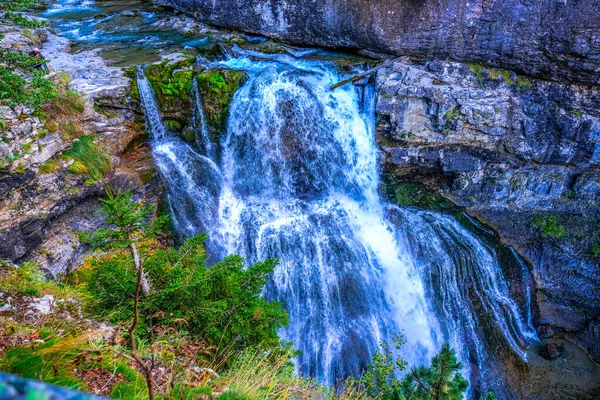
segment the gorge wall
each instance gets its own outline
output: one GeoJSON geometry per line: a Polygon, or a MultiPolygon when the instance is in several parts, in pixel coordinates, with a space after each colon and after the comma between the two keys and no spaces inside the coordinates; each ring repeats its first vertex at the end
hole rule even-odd
{"type": "Polygon", "coordinates": [[[155,0],[158,4],[169,6],[193,15],[201,20],[215,25],[242,30],[296,43],[333,47],[355,48],[400,55],[408,55],[425,59],[450,59],[466,62],[479,62],[544,78],[600,84],[600,2],[596,0],[564,1],[556,0],[509,1],[487,0],[315,0],[308,2],[289,0],[155,0]]]}

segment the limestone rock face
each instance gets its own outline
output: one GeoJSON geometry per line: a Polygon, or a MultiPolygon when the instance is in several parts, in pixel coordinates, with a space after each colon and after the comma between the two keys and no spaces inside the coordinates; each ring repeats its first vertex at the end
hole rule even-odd
{"type": "Polygon", "coordinates": [[[535,299],[537,306],[534,322],[551,334],[565,335],[578,343],[598,360],[600,356],[600,346],[595,338],[600,327],[600,183],[600,86],[561,84],[518,76],[513,72],[451,62],[411,62],[407,59],[380,70],[377,77],[377,139],[384,153],[384,172],[399,181],[421,183],[438,192],[495,229],[503,239],[529,261],[536,286],[535,299]]]}
{"type": "MultiPolygon", "coordinates": [[[[128,151],[128,146],[140,140],[141,126],[135,121],[138,104],[129,97],[130,81],[121,69],[109,66],[94,52],[68,54],[69,41],[54,35],[45,28],[35,32],[40,41],[36,44],[48,58],[50,67],[56,72],[59,80],[67,73],[70,77],[69,89],[78,91],[84,99],[82,108],[76,116],[50,115],[38,117],[34,110],[22,105],[12,107],[0,106],[0,259],[19,263],[32,259],[50,276],[72,271],[82,264],[87,247],[80,243],[77,232],[94,230],[103,225],[103,217],[97,213],[100,208],[98,198],[103,196],[105,184],[110,183],[118,188],[136,190],[142,195],[145,189],[135,179],[122,179],[124,169],[147,174],[149,170],[140,152],[128,151]],[[107,156],[111,168],[100,179],[68,169],[75,162],[65,154],[83,136],[88,137],[107,156]]],[[[28,35],[22,28],[2,25],[0,30],[6,33],[0,44],[28,50],[28,35]]]]}
{"type": "Polygon", "coordinates": [[[534,76],[578,82],[600,83],[600,2],[596,0],[566,1],[558,0],[509,1],[459,0],[245,0],[216,1],[212,0],[154,0],[159,4],[169,6],[188,13],[205,22],[303,44],[366,49],[374,51],[419,57],[427,60],[438,59],[473,62],[519,71],[534,76]]]}

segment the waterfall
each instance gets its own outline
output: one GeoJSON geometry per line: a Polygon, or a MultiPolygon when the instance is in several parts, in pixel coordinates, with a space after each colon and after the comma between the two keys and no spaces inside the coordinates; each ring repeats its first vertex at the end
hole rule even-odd
{"type": "Polygon", "coordinates": [[[208,137],[197,88],[192,88],[197,108],[194,115],[199,149],[207,149],[205,155],[198,154],[185,143],[165,131],[149,84],[141,72],[138,81],[152,142],[153,154],[168,189],[168,199],[177,229],[184,236],[205,231],[227,252],[243,255],[250,264],[273,256],[281,260],[263,294],[283,303],[290,316],[290,325],[279,334],[301,351],[296,364],[299,371],[329,385],[348,375],[360,376],[382,341],[389,342],[394,335],[403,331],[407,341],[401,354],[411,365],[426,364],[445,340],[451,342],[466,366],[466,375],[485,377],[490,358],[480,333],[478,315],[483,309],[510,348],[521,357],[532,333],[510,294],[494,251],[450,216],[387,205],[379,196],[378,148],[374,140],[373,89],[347,85],[332,92],[327,89],[342,78],[332,63],[304,60],[284,55],[242,54],[236,58],[218,62],[219,66],[248,71],[249,79],[235,95],[230,108],[227,132],[221,141],[219,167],[205,142],[208,137]]]}
{"type": "Polygon", "coordinates": [[[210,139],[207,122],[198,87],[198,83],[196,79],[193,79],[192,86],[192,101],[193,105],[192,110],[191,129],[193,129],[196,145],[201,154],[210,158],[214,158],[214,146],[210,139]]]}
{"type": "MultiPolygon", "coordinates": [[[[143,73],[142,69],[138,68],[137,80],[141,100],[144,110],[147,130],[150,134],[152,146],[152,154],[161,176],[167,188],[167,203],[171,216],[171,220],[176,232],[184,238],[189,237],[201,232],[210,231],[215,224],[218,216],[219,195],[221,191],[221,177],[219,169],[211,159],[204,155],[197,153],[190,145],[179,138],[169,133],[162,122],[162,117],[150,83],[143,73]]],[[[197,137],[201,137],[201,132],[197,137]]]]}

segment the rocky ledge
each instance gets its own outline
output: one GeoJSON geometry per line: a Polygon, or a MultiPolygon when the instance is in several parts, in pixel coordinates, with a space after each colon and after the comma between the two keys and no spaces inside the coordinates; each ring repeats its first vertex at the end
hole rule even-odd
{"type": "Polygon", "coordinates": [[[541,337],[565,337],[574,341],[600,361],[600,229],[600,88],[582,85],[562,84],[523,77],[509,71],[451,62],[414,62],[407,58],[379,71],[377,77],[377,139],[384,153],[384,172],[399,182],[420,183],[439,193],[497,230],[503,240],[514,248],[530,263],[536,288],[534,299],[536,304],[534,321],[541,337]]]}

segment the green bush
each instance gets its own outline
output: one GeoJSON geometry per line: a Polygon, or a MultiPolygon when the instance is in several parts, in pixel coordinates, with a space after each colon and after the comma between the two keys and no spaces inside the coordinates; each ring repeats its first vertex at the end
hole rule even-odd
{"type": "Polygon", "coordinates": [[[209,344],[216,345],[223,343],[238,351],[251,346],[277,347],[279,341],[276,330],[288,324],[288,318],[280,303],[266,301],[261,295],[263,288],[276,265],[276,261],[271,259],[252,265],[245,269],[244,259],[236,255],[227,257],[221,262],[209,268],[205,266],[204,250],[202,245],[206,237],[202,235],[190,239],[179,249],[159,250],[144,264],[155,289],[148,299],[152,311],[159,310],[179,318],[184,318],[189,324],[189,332],[197,337],[202,338],[209,344]]]}
{"type": "Polygon", "coordinates": [[[39,0],[7,0],[0,3],[0,10],[15,11],[30,9],[38,5],[39,0]]]}
{"type": "Polygon", "coordinates": [[[12,106],[20,104],[25,104],[36,109],[46,102],[54,99],[57,95],[56,86],[52,81],[45,77],[43,71],[32,70],[27,73],[32,76],[29,82],[22,76],[4,67],[0,67],[0,102],[12,106]]]}
{"type": "Polygon", "coordinates": [[[14,295],[22,295],[39,296],[44,283],[44,279],[43,275],[39,270],[37,265],[33,262],[25,262],[22,266],[18,267],[3,265],[2,269],[6,270],[0,275],[0,286],[2,290],[14,295]]]}
{"type": "MultiPolygon", "coordinates": [[[[153,246],[144,250],[144,267],[152,284],[152,291],[149,296],[141,299],[142,319],[148,325],[150,316],[162,311],[172,320],[180,320],[192,336],[203,340],[210,345],[226,345],[229,349],[242,350],[250,346],[277,347],[279,342],[276,330],[287,325],[288,318],[280,303],[266,301],[261,295],[262,289],[277,263],[273,260],[257,263],[245,269],[243,257],[231,256],[207,269],[205,262],[203,243],[206,237],[200,235],[186,241],[180,248],[157,249],[153,246]]],[[[80,272],[96,302],[94,309],[96,314],[109,317],[115,323],[130,319],[133,315],[132,302],[136,284],[134,263],[126,252],[118,251],[109,256],[100,257],[92,261],[90,270],[80,272]]]]}

